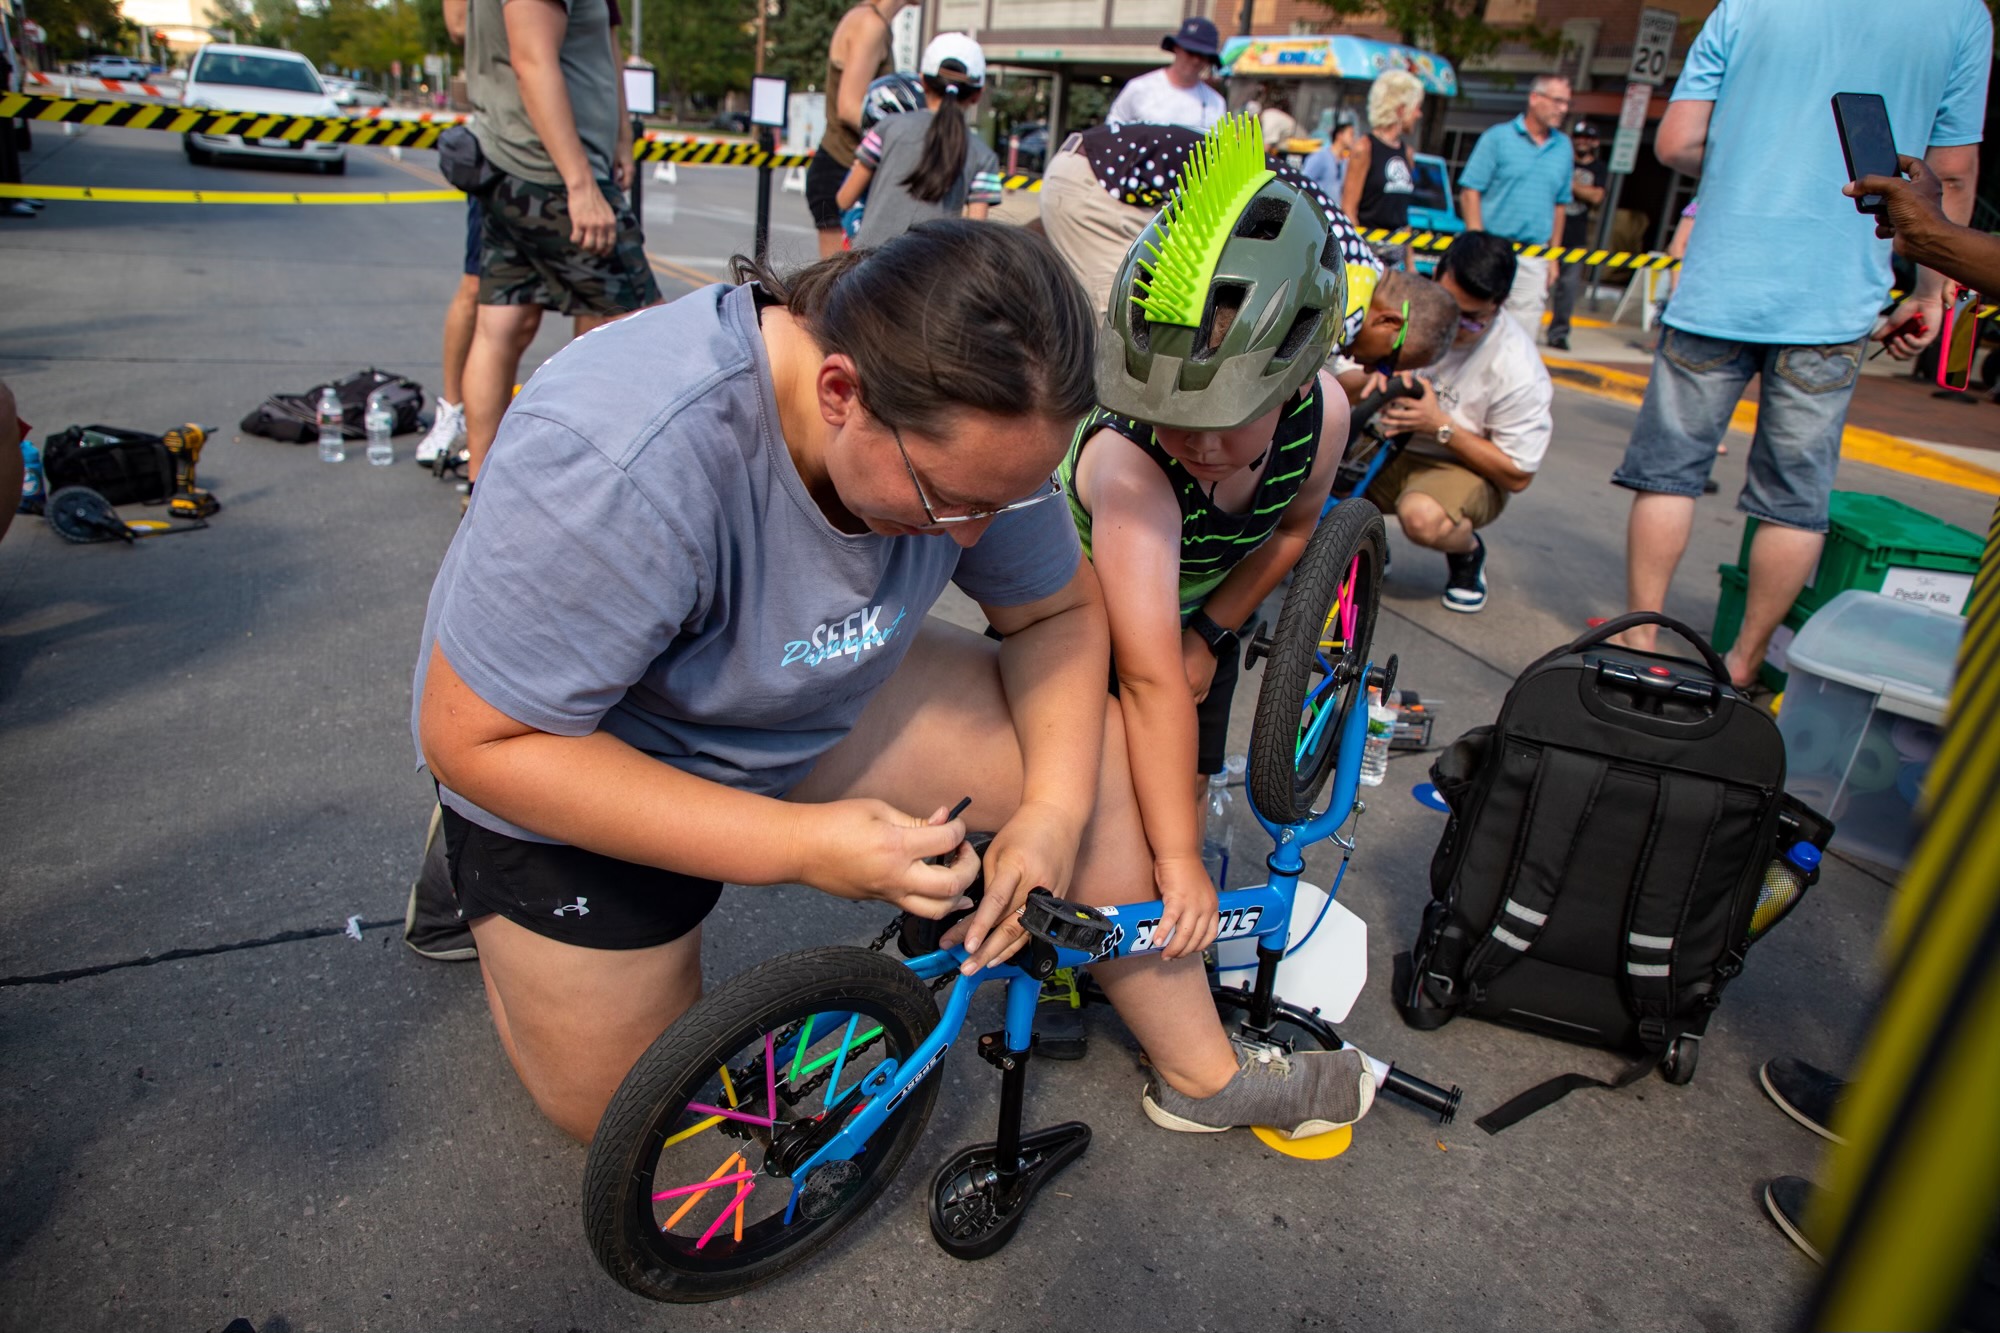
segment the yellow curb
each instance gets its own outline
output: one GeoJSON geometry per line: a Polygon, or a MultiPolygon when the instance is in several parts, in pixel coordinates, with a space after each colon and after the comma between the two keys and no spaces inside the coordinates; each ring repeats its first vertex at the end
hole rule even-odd
{"type": "MultiPolygon", "coordinates": [[[[1844,459],[1991,495],[2000,495],[2000,469],[1986,468],[1883,432],[1851,425],[1844,428],[1841,451],[1844,459]]],[[[1635,405],[1643,402],[1647,376],[1546,354],[1543,359],[1554,377],[1572,388],[1635,405]]],[[[1738,402],[1730,421],[1731,429],[1754,433],[1758,410],[1753,402],[1738,402]]]]}

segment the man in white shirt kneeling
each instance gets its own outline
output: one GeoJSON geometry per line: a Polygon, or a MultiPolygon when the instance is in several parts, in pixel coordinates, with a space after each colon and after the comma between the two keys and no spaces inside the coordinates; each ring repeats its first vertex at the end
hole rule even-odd
{"type": "Polygon", "coordinates": [[[1440,263],[1436,278],[1460,309],[1459,327],[1451,348],[1436,365],[1413,380],[1423,388],[1422,397],[1394,399],[1377,418],[1385,435],[1414,433],[1403,453],[1382,470],[1365,496],[1386,514],[1394,513],[1411,542],[1445,553],[1449,575],[1442,602],[1449,610],[1478,613],[1486,603],[1485,547],[1477,532],[1499,518],[1508,496],[1527,489],[1542,461],[1552,433],[1552,384],[1529,332],[1502,309],[1513,284],[1517,264],[1511,242],[1477,231],[1458,235],[1440,263]]]}

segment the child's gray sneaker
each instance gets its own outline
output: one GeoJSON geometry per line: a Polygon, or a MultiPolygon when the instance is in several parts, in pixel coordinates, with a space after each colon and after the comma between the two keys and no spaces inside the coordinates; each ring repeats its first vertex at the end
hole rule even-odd
{"type": "Polygon", "coordinates": [[[1178,1092],[1156,1075],[1148,1084],[1141,1100],[1145,1113],[1156,1124],[1175,1131],[1212,1133],[1243,1126],[1267,1126],[1289,1140],[1308,1137],[1350,1125],[1363,1117],[1371,1107],[1376,1091],[1375,1081],[1359,1050],[1285,1052],[1276,1046],[1231,1039],[1238,1052],[1238,1071],[1223,1089],[1209,1097],[1196,1099],[1178,1092]]]}

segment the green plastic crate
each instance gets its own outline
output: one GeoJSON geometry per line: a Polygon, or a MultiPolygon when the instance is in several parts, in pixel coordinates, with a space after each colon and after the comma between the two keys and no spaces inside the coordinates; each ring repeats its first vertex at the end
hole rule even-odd
{"type": "MultiPolygon", "coordinates": [[[[1740,631],[1747,602],[1747,571],[1737,566],[1723,565],[1717,567],[1720,577],[1719,601],[1710,640],[1718,653],[1725,653],[1734,643],[1740,631]]],[[[1830,596],[1822,596],[1809,587],[1803,591],[1782,622],[1784,628],[1796,633],[1830,596]]],[[[1776,693],[1786,688],[1787,673],[1773,665],[1768,659],[1759,665],[1759,676],[1764,685],[1776,693]]]]}
{"type": "MultiPolygon", "coordinates": [[[[1834,491],[1830,502],[1830,530],[1816,573],[1807,588],[1818,606],[1848,588],[1882,593],[1893,580],[1892,593],[1903,600],[1942,605],[1951,598],[1962,615],[1969,598],[1969,578],[1977,571],[1984,543],[1977,535],[1888,497],[1862,493],[1834,491]]],[[[1739,554],[1739,567],[1747,569],[1751,544],[1760,521],[1748,517],[1739,554]]]]}

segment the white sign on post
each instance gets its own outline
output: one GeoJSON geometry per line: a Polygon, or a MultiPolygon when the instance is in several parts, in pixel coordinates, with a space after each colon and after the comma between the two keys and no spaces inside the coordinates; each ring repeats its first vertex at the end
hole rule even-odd
{"type": "Polygon", "coordinates": [[[891,26],[894,69],[912,72],[917,70],[920,57],[919,41],[923,15],[921,5],[912,5],[900,11],[891,26]]]}
{"type": "Polygon", "coordinates": [[[1608,168],[1613,174],[1628,174],[1633,170],[1642,138],[1653,88],[1649,85],[1635,80],[1627,84],[1608,168]]]}
{"type": "Polygon", "coordinates": [[[1663,83],[1673,41],[1680,19],[1676,12],[1648,7],[1642,11],[1627,79],[1653,86],[1663,83]]]}

